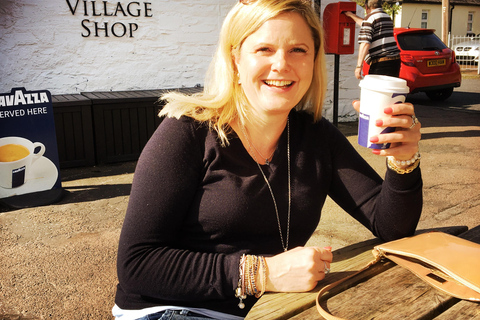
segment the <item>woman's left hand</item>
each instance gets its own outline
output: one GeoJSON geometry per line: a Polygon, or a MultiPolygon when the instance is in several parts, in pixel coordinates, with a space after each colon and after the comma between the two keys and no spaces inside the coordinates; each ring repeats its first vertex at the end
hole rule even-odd
{"type": "MultiPolygon", "coordinates": [[[[419,149],[418,144],[421,138],[420,130],[421,126],[420,122],[415,118],[414,107],[411,103],[401,103],[389,106],[384,109],[385,116],[379,119],[376,119],[376,125],[379,127],[396,127],[395,131],[390,133],[386,133],[371,137],[371,142],[376,144],[391,143],[390,149],[373,149],[372,152],[382,156],[393,156],[398,160],[407,160],[412,158],[419,149]]],[[[353,107],[359,112],[360,102],[358,101],[353,101],[353,107]]]]}

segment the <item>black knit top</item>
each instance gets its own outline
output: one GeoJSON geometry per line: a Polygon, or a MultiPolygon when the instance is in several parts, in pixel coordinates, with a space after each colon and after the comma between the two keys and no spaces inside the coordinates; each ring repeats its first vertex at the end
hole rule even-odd
{"type": "MultiPolygon", "coordinates": [[[[254,297],[246,298],[246,309],[240,310],[234,293],[239,277],[239,259],[242,254],[273,255],[283,252],[275,210],[270,192],[256,164],[235,134],[230,135],[230,146],[221,147],[216,132],[190,118],[184,117],[179,120],[170,118],[164,120],[146,145],[137,164],[127,211],[119,242],[118,257],[118,275],[119,281],[115,302],[121,309],[136,309],[164,305],[205,308],[244,317],[256,301],[254,297]]],[[[388,169],[384,181],[359,155],[340,131],[324,119],[314,124],[312,116],[293,110],[290,115],[291,184],[292,194],[289,248],[305,245],[320,221],[321,210],[327,195],[375,235],[385,240],[391,240],[410,235],[414,232],[422,210],[422,181],[419,167],[409,174],[400,175],[388,169]]],[[[269,180],[276,198],[284,240],[286,236],[288,203],[287,134],[286,129],[281,136],[270,165],[261,166],[269,180]]]]}

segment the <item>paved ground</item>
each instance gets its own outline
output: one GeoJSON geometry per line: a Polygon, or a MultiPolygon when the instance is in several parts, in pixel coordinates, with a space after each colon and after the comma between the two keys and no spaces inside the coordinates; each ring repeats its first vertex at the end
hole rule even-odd
{"type": "MultiPolygon", "coordinates": [[[[0,206],[0,320],[37,319],[111,319],[110,312],[113,302],[116,281],[115,262],[117,242],[126,207],[135,164],[131,162],[108,166],[62,170],[62,184],[67,194],[59,203],[43,207],[8,211],[0,206]]],[[[424,94],[413,95],[408,99],[416,105],[416,112],[423,126],[421,146],[425,204],[419,228],[428,228],[452,225],[465,225],[472,227],[480,224],[480,175],[479,171],[480,147],[480,77],[471,76],[466,78],[450,99],[442,103],[431,103],[424,94]]],[[[309,244],[330,245],[336,248],[373,237],[368,232],[329,200],[324,209],[321,222],[309,244]]],[[[381,175],[385,170],[384,159],[371,155],[365,148],[358,149],[381,175]]],[[[356,146],[356,123],[341,123],[340,128],[356,146]]]]}

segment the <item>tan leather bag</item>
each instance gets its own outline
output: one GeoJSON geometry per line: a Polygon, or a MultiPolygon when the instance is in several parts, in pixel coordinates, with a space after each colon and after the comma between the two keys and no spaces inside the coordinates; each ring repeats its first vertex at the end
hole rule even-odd
{"type": "Polygon", "coordinates": [[[390,242],[374,247],[373,252],[375,259],[368,264],[365,268],[345,278],[326,286],[319,291],[316,301],[317,309],[324,318],[339,320],[343,319],[332,315],[322,308],[320,301],[323,295],[334,287],[373,266],[384,257],[407,269],[437,289],[458,298],[473,301],[480,301],[480,244],[475,243],[458,237],[441,232],[431,232],[390,242]]]}

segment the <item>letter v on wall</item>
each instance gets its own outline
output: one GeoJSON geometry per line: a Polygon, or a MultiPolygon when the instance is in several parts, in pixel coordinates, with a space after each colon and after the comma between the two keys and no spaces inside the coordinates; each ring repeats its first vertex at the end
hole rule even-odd
{"type": "Polygon", "coordinates": [[[80,0],[76,0],[75,7],[72,7],[71,2],[70,4],[70,0],[66,0],[67,3],[72,14],[73,15],[75,14],[79,1],[80,0]]]}

